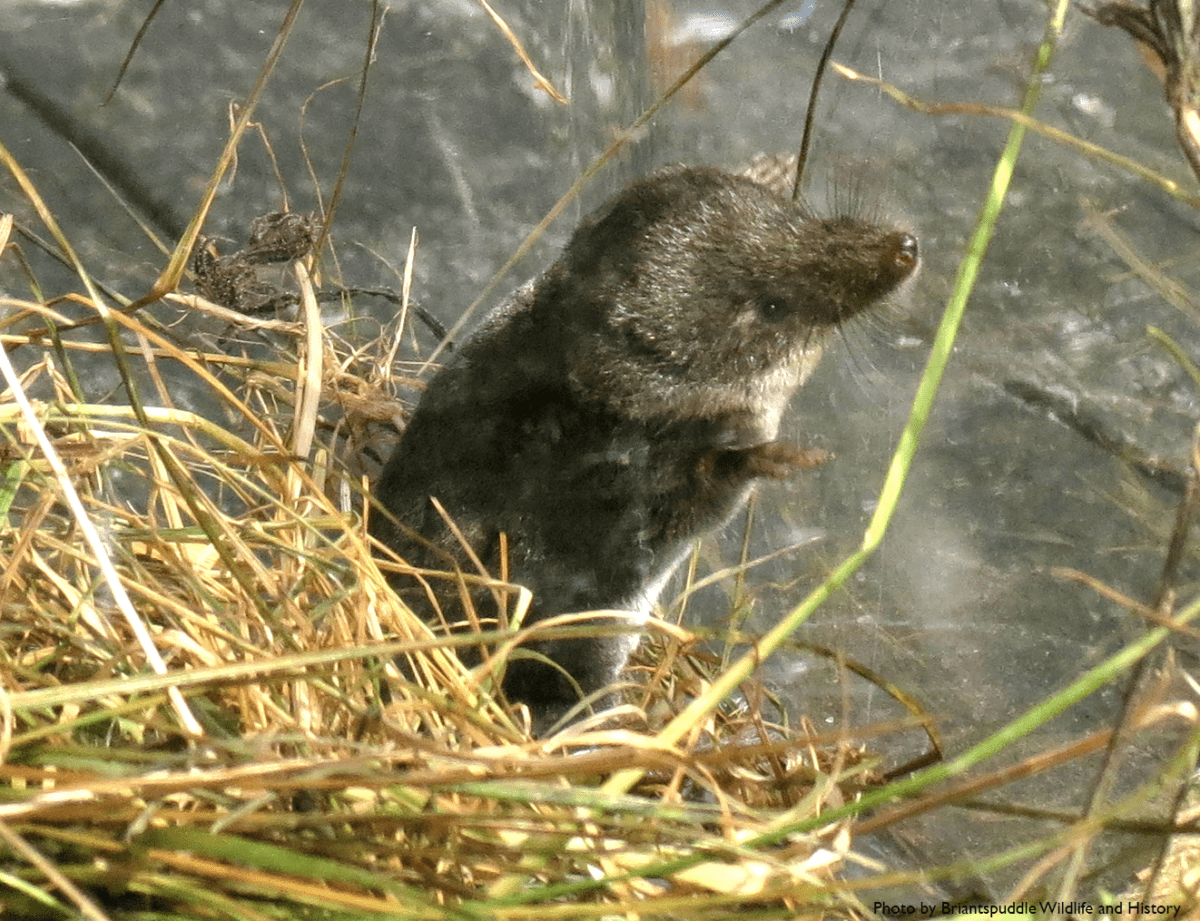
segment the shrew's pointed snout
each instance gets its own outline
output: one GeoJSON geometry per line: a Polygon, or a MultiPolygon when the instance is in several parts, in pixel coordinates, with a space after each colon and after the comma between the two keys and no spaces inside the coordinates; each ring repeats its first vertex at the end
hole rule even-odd
{"type": "Polygon", "coordinates": [[[906,278],[912,274],[920,263],[920,246],[916,237],[902,229],[895,237],[895,247],[892,252],[892,268],[900,278],[906,278]]]}
{"type": "Polygon", "coordinates": [[[906,274],[915,270],[920,260],[918,239],[912,234],[907,232],[902,232],[898,237],[896,250],[894,256],[895,265],[898,270],[906,274]]]}

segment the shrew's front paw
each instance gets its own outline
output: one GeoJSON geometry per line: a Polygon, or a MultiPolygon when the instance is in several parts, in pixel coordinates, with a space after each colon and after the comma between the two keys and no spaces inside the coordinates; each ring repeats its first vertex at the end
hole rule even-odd
{"type": "Polygon", "coordinates": [[[787,441],[774,441],[753,446],[739,452],[743,458],[747,475],[754,477],[764,477],[776,479],[783,479],[792,476],[800,470],[813,468],[833,459],[832,453],[823,449],[802,448],[787,441]]]}

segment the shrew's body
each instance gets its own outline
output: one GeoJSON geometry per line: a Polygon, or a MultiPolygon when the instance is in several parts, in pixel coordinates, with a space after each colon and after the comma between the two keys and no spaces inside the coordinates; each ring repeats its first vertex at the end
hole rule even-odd
{"type": "MultiPolygon", "coordinates": [[[[530,643],[567,672],[528,658],[510,662],[503,688],[510,698],[527,702],[543,727],[578,700],[614,681],[638,640],[636,629],[693,539],[729,519],[759,477],[785,477],[818,458],[775,437],[786,402],[816,366],[827,332],[889,296],[916,271],[918,243],[910,234],[849,217],[820,219],[750,179],[714,169],[671,167],[633,184],[581,224],[559,260],[494,314],[431,381],[374,491],[386,514],[372,515],[372,533],[408,563],[423,569],[478,571],[445,518],[450,518],[489,573],[527,586],[534,593],[528,623],[566,612],[625,611],[630,629],[621,636],[530,643]],[[501,566],[502,534],[508,549],[501,566]]],[[[442,616],[450,622],[466,620],[458,582],[431,580],[442,616]]],[[[404,598],[431,619],[439,617],[418,581],[397,576],[393,583],[404,598]]],[[[479,617],[496,611],[488,588],[470,591],[479,617]]]]}

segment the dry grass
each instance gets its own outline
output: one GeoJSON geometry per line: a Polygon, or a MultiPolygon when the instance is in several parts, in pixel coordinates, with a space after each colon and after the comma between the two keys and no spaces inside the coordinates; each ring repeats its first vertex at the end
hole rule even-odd
{"type": "MultiPolygon", "coordinates": [[[[688,632],[664,624],[645,647],[620,720],[580,722],[547,739],[532,739],[525,711],[509,709],[491,693],[515,638],[501,634],[489,667],[470,673],[389,590],[366,538],[367,481],[419,391],[404,333],[412,313],[405,291],[394,328],[372,328],[343,291],[340,327],[324,326],[315,253],[324,251],[324,229],[300,219],[268,222],[259,241],[225,258],[209,251],[199,231],[299,8],[294,3],[187,230],[148,294],[97,286],[23,168],[0,146],[0,158],[22,192],[25,224],[0,219],[0,261],[29,293],[1,299],[0,510],[0,915],[25,918],[725,917],[734,909],[760,917],[852,917],[857,900],[835,880],[851,852],[847,821],[821,822],[822,810],[843,805],[869,780],[861,745],[764,722],[758,706],[699,718],[677,745],[655,734],[709,688],[715,666],[688,632]],[[47,254],[75,275],[68,296],[48,298],[37,275],[47,254]],[[262,264],[290,260],[294,281],[264,280],[262,264]]],[[[744,696],[756,701],[762,689],[745,681],[744,696]]]]}
{"type": "MultiPolygon", "coordinates": [[[[1130,648],[950,763],[881,787],[861,741],[890,727],[859,728],[857,739],[771,723],[765,715],[778,711],[752,676],[737,687],[741,708],[694,707],[733,672],[682,627],[653,623],[615,719],[579,722],[546,739],[531,738],[527,715],[491,694],[516,636],[498,632],[490,665],[470,673],[389,590],[365,536],[366,482],[421,388],[405,328],[415,310],[404,297],[394,328],[371,327],[345,293],[340,326],[325,326],[317,305],[320,277],[311,253],[292,253],[295,280],[276,290],[254,287],[254,263],[209,262],[212,292],[231,286],[248,295],[241,307],[287,304],[267,320],[183,291],[206,289],[180,281],[209,207],[273,64],[269,59],[209,184],[204,202],[150,294],[99,289],[16,162],[0,146],[0,159],[21,186],[31,219],[24,227],[0,215],[0,267],[26,278],[27,293],[0,299],[0,630],[0,916],[31,919],[686,918],[857,918],[868,914],[855,895],[864,887],[916,888],[932,879],[971,880],[972,863],[893,874],[853,854],[854,837],[954,802],[992,816],[1010,808],[983,795],[1103,749],[1110,735],[1101,730],[1017,762],[977,767],[1093,689],[1113,681],[1150,646],[1130,648]],[[68,296],[45,297],[31,250],[40,244],[75,273],[68,296]],[[96,404],[97,378],[115,382],[111,397],[96,404]],[[847,806],[856,802],[876,809],[864,819],[847,806]],[[35,219],[54,241],[35,242],[35,219]]],[[[1030,892],[1070,851],[1136,812],[1137,796],[1097,819],[1011,805],[1045,823],[1042,839],[977,861],[979,873],[1040,856],[1019,892],[1030,892]]],[[[1161,776],[1185,776],[1195,765],[1195,712],[1167,706],[1165,690],[1136,728],[1179,718],[1192,728],[1161,776]]],[[[1195,855],[1175,852],[1157,890],[1170,904],[1196,905],[1195,855]]],[[[1189,831],[1195,818],[1176,810],[1159,831],[1189,831]]],[[[895,691],[919,724],[930,721],[895,691]]]]}
{"type": "MultiPolygon", "coordinates": [[[[707,718],[678,747],[658,743],[653,733],[706,688],[713,666],[686,631],[664,625],[645,650],[623,723],[576,724],[548,740],[530,738],[525,712],[507,710],[488,693],[495,672],[467,673],[389,591],[365,537],[363,456],[386,453],[391,422],[406,412],[397,392],[416,396],[394,328],[365,342],[323,327],[309,276],[311,254],[297,263],[299,322],[254,319],[188,294],[166,298],[189,314],[174,330],[154,320],[167,306],[121,313],[118,293],[100,295],[82,270],[78,290],[66,300],[42,301],[32,273],[28,300],[5,299],[4,365],[23,369],[0,396],[5,525],[0,538],[1,846],[6,909],[23,918],[94,917],[597,917],[614,915],[723,917],[736,906],[774,917],[852,915],[854,898],[833,883],[851,848],[845,821],[810,833],[771,835],[848,800],[865,779],[861,747],[765,723],[757,708],[707,718]],[[100,367],[129,382],[109,404],[84,403],[75,381],[100,367]],[[629,794],[601,791],[603,779],[633,767],[646,774],[629,794]],[[178,379],[189,381],[193,400],[214,406],[203,416],[175,407],[178,379]],[[250,331],[270,338],[269,359],[237,344],[250,331]],[[219,327],[220,337],[186,339],[187,325],[219,327]]],[[[29,244],[5,224],[4,258],[18,260],[29,244]]]]}

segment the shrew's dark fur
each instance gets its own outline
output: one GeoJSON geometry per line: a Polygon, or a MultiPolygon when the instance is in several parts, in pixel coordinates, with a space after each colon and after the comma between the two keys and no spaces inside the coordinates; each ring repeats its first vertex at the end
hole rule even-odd
{"type": "MultiPolygon", "coordinates": [[[[625,611],[628,630],[621,636],[530,643],[563,670],[528,657],[510,662],[503,687],[510,698],[528,703],[544,730],[585,694],[599,690],[617,678],[637,640],[637,627],[693,539],[729,519],[758,477],[783,477],[817,461],[817,455],[776,439],[779,419],[790,396],[815,367],[827,332],[885,299],[914,274],[919,257],[913,235],[849,217],[821,219],[749,178],[714,169],[669,167],[635,183],[582,223],[558,261],[493,314],[430,383],[374,490],[381,507],[371,517],[373,535],[408,563],[421,568],[478,572],[459,539],[430,500],[436,498],[491,576],[499,576],[504,534],[509,578],[533,591],[528,624],[563,612],[625,611]]],[[[453,580],[429,581],[445,620],[466,622],[461,586],[453,580]]],[[[425,588],[415,579],[396,576],[392,584],[406,601],[430,620],[438,617],[425,588]]],[[[479,617],[495,613],[494,594],[484,587],[469,590],[479,617]]]]}

